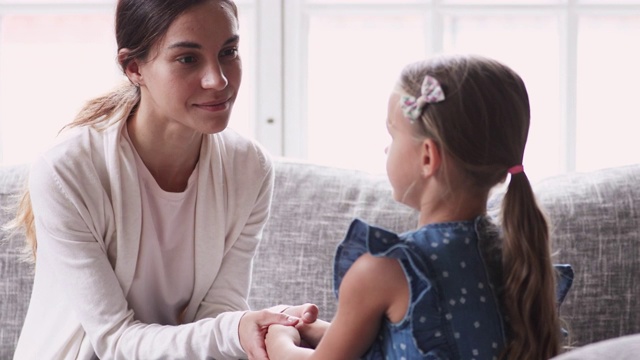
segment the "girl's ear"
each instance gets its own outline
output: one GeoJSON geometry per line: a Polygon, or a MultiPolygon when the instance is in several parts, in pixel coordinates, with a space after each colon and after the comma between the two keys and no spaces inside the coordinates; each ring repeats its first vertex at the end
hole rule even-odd
{"type": "Polygon", "coordinates": [[[422,176],[425,177],[432,176],[437,173],[442,163],[442,156],[440,149],[438,145],[432,138],[427,138],[423,140],[421,147],[422,169],[422,176]]]}
{"type": "MultiPolygon", "coordinates": [[[[137,86],[142,83],[142,76],[140,72],[139,64],[137,59],[131,59],[124,68],[125,74],[133,84],[137,86]]],[[[122,67],[131,50],[125,48],[118,50],[118,61],[122,67]]]]}

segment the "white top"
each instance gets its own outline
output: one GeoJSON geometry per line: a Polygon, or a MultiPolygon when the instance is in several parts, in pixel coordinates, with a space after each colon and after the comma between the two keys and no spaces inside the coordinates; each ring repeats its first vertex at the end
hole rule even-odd
{"type": "Polygon", "coordinates": [[[37,262],[31,301],[15,354],[15,359],[92,359],[95,355],[104,359],[206,359],[235,359],[244,357],[237,331],[241,316],[248,309],[247,298],[250,285],[252,260],[268,215],[273,189],[273,171],[271,161],[260,147],[230,130],[204,137],[199,162],[195,223],[195,274],[194,291],[184,313],[184,326],[168,326],[144,323],[135,319],[126,297],[132,286],[140,248],[142,209],[140,187],[133,149],[121,136],[123,120],[102,131],[86,126],[72,129],[60,142],[33,163],[29,185],[38,239],[37,262]]]}
{"type": "Polygon", "coordinates": [[[195,210],[197,190],[198,165],[194,170],[188,180],[187,188],[182,192],[167,192],[160,187],[133,146],[125,126],[123,130],[124,137],[131,145],[135,155],[141,195],[142,211],[142,228],[138,261],[130,291],[126,298],[134,314],[135,319],[145,323],[155,323],[165,325],[178,325],[182,323],[183,313],[193,293],[195,274],[195,256],[194,252],[195,232],[195,210]]]}

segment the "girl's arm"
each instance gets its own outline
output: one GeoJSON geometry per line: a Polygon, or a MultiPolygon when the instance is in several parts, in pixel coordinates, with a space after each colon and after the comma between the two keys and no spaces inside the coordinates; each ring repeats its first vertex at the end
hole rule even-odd
{"type": "Polygon", "coordinates": [[[396,259],[378,258],[366,253],[356,261],[346,274],[340,287],[338,309],[335,317],[315,350],[299,347],[300,335],[290,329],[274,326],[269,328],[267,335],[267,349],[270,360],[307,359],[359,359],[371,345],[379,331],[382,320],[386,317],[395,322],[403,318],[408,306],[409,292],[402,268],[396,259]]]}

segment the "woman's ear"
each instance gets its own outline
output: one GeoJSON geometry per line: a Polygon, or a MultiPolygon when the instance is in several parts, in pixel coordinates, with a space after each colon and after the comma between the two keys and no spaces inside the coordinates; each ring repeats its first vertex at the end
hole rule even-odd
{"type": "Polygon", "coordinates": [[[123,69],[125,74],[134,85],[139,86],[142,82],[142,76],[140,72],[139,64],[137,59],[128,59],[130,53],[130,49],[125,48],[118,50],[118,61],[123,69]]]}
{"type": "Polygon", "coordinates": [[[442,158],[440,149],[438,145],[432,138],[427,138],[422,141],[421,147],[422,171],[423,177],[431,176],[437,173],[440,167],[442,162],[442,158]]]}

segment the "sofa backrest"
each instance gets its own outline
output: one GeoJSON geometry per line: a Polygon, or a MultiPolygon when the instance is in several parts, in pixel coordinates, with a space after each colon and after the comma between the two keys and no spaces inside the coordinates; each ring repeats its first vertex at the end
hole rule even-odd
{"type": "MultiPolygon", "coordinates": [[[[26,313],[27,308],[30,300],[33,278],[32,266],[23,260],[24,237],[0,230],[0,359],[11,359],[26,313]]],[[[13,166],[0,169],[0,226],[5,225],[12,217],[12,208],[25,185],[27,170],[27,166],[13,166]]]]}
{"type": "MultiPolygon", "coordinates": [[[[640,164],[586,173],[574,173],[547,179],[533,187],[552,222],[555,262],[572,264],[576,275],[573,286],[561,310],[576,346],[624,335],[640,332],[640,185],[640,164]]],[[[417,220],[416,212],[394,202],[386,176],[282,160],[275,161],[276,181],[272,211],[255,259],[250,304],[257,309],[281,303],[293,304],[311,302],[318,304],[323,318],[330,319],[336,311],[333,290],[332,261],[336,244],[341,241],[354,216],[394,231],[404,231],[415,227],[417,220]]],[[[19,260],[24,238],[0,231],[0,343],[0,359],[11,358],[27,308],[31,291],[32,271],[30,265],[19,260]]],[[[3,225],[11,216],[6,210],[20,192],[26,178],[27,166],[0,168],[0,221],[3,225]]]]}
{"type": "Polygon", "coordinates": [[[566,322],[576,346],[625,335],[640,333],[640,164],[583,173],[571,173],[544,180],[533,187],[541,204],[546,208],[552,224],[552,238],[557,262],[572,264],[575,274],[573,286],[561,310],[561,315],[566,322]]]}
{"type": "MultiPolygon", "coordinates": [[[[585,173],[572,173],[546,179],[534,185],[534,190],[541,205],[549,216],[550,221],[554,262],[571,264],[575,272],[573,286],[561,308],[561,316],[570,332],[571,345],[577,346],[628,334],[640,333],[640,164],[585,173]]],[[[342,240],[352,218],[359,217],[368,222],[396,231],[404,231],[415,227],[417,219],[415,212],[393,201],[388,181],[384,175],[371,175],[356,171],[331,168],[321,166],[282,161],[276,163],[277,174],[272,213],[256,258],[250,302],[254,308],[266,307],[276,303],[290,303],[311,302],[318,304],[325,319],[332,319],[336,303],[332,288],[332,260],[336,244],[342,240]]],[[[490,200],[491,207],[498,206],[502,193],[498,191],[490,200]]]]}

